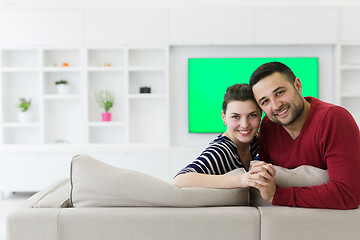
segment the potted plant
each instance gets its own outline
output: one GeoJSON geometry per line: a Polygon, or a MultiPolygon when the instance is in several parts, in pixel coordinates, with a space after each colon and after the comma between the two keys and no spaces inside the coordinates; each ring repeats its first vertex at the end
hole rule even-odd
{"type": "Polygon", "coordinates": [[[31,105],[31,99],[27,100],[25,98],[21,98],[19,99],[20,103],[18,105],[19,110],[20,108],[19,117],[19,121],[22,122],[29,122],[30,120],[30,115],[29,111],[28,111],[31,105]]]}
{"type": "Polygon", "coordinates": [[[100,107],[104,109],[104,110],[106,112],[102,113],[102,121],[111,121],[111,114],[109,111],[113,106],[115,98],[113,92],[109,90],[102,90],[96,93],[96,101],[100,107]]]}
{"type": "Polygon", "coordinates": [[[69,90],[68,81],[61,79],[60,80],[55,82],[55,84],[57,87],[57,93],[61,95],[65,95],[69,93],[69,90]]]}

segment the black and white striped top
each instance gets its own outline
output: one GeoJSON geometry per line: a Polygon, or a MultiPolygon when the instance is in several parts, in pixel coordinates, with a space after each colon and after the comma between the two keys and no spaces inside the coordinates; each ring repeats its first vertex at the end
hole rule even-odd
{"type": "MultiPolygon", "coordinates": [[[[238,154],[236,145],[229,138],[225,136],[220,135],[215,139],[213,140],[197,159],[187,166],[178,172],[177,175],[191,172],[207,174],[214,175],[221,175],[233,170],[237,168],[243,168],[244,166],[238,154]]],[[[257,139],[256,135],[252,140],[250,144],[250,150],[252,159],[256,159],[258,154],[259,148],[257,139]]]]}

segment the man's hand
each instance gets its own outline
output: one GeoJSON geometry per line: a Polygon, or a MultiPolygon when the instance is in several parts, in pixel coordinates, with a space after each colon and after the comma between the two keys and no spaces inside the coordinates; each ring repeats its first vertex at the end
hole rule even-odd
{"type": "Polygon", "coordinates": [[[253,162],[251,170],[249,172],[249,186],[257,188],[260,192],[263,199],[269,202],[272,202],[274,196],[276,191],[276,185],[274,179],[274,177],[276,173],[275,168],[270,164],[268,164],[264,162],[258,161],[254,161],[256,162],[253,162]]]}

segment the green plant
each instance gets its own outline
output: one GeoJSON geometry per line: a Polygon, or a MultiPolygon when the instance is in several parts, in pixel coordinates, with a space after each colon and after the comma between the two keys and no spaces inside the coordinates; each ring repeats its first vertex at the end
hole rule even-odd
{"type": "Polygon", "coordinates": [[[61,80],[63,79],[60,80],[55,82],[56,85],[64,84],[62,85],[65,85],[69,83],[65,80],[61,80]]]}
{"type": "Polygon", "coordinates": [[[101,90],[95,94],[96,96],[96,101],[100,107],[104,109],[106,113],[107,112],[108,112],[111,107],[113,107],[114,101],[114,94],[112,91],[108,90],[101,90]]]}
{"type": "Polygon", "coordinates": [[[19,107],[21,112],[26,112],[29,108],[31,105],[31,99],[28,100],[28,101],[24,98],[20,98],[19,100],[20,102],[18,106],[19,107]]]}

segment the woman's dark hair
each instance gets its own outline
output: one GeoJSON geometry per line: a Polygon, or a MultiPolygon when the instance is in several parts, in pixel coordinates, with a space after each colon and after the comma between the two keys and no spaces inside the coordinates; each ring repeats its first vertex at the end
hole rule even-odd
{"type": "MultiPolygon", "coordinates": [[[[252,101],[258,106],[253,94],[251,87],[249,84],[236,84],[227,88],[227,90],[224,96],[224,98],[222,108],[224,115],[226,112],[228,103],[232,101],[245,101],[250,100],[252,101]]],[[[258,107],[260,112],[261,114],[261,110],[260,107],[258,107]]]]}
{"type": "Polygon", "coordinates": [[[283,74],[287,79],[289,82],[293,83],[296,77],[290,68],[284,64],[279,62],[270,62],[262,65],[256,69],[253,73],[250,78],[250,86],[252,87],[262,79],[266,77],[271,75],[276,72],[283,74]]]}

